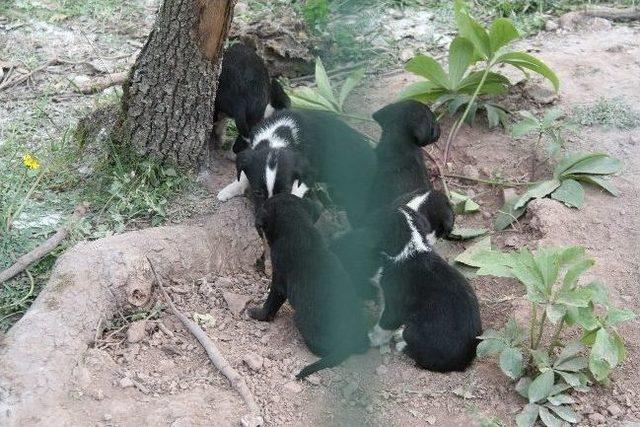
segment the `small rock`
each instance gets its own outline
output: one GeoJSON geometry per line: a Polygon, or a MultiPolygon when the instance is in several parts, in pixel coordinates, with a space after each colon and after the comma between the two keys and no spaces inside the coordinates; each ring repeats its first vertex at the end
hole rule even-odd
{"type": "Polygon", "coordinates": [[[351,382],[349,383],[348,383],[343,387],[341,391],[342,395],[345,399],[349,399],[355,392],[358,388],[358,383],[356,382],[351,382]]]}
{"type": "Polygon", "coordinates": [[[105,413],[103,416],[103,420],[106,421],[110,421],[112,419],[112,415],[108,413],[105,413]]]}
{"type": "Polygon", "coordinates": [[[127,341],[130,343],[136,343],[142,341],[147,335],[147,330],[149,326],[149,322],[145,320],[140,320],[134,322],[130,324],[127,332],[127,341]]]}
{"type": "Polygon", "coordinates": [[[246,295],[240,295],[232,292],[224,291],[222,293],[223,297],[227,304],[228,308],[235,317],[239,317],[246,306],[252,298],[246,295]]]}
{"type": "Polygon", "coordinates": [[[297,381],[291,381],[285,384],[284,384],[283,388],[287,391],[291,393],[296,393],[294,394],[300,393],[303,389],[299,382],[297,381]]]}
{"type": "Polygon", "coordinates": [[[536,102],[543,105],[553,104],[558,98],[557,93],[548,88],[540,86],[534,86],[528,90],[528,95],[536,102]]]}
{"type": "Polygon", "coordinates": [[[476,166],[469,164],[468,164],[463,167],[462,171],[465,176],[476,179],[480,177],[480,174],[476,166]]]}
{"type": "Polygon", "coordinates": [[[405,15],[403,11],[399,9],[394,9],[391,11],[391,15],[393,19],[399,20],[403,18],[404,18],[405,15]]]}
{"type": "Polygon", "coordinates": [[[412,59],[415,55],[415,51],[414,50],[409,48],[406,48],[400,51],[399,57],[402,62],[407,62],[412,59]]]}
{"type": "Polygon", "coordinates": [[[316,374],[313,374],[308,376],[307,375],[306,379],[308,382],[314,385],[320,385],[321,381],[321,380],[320,376],[316,374]]]}
{"type": "Polygon", "coordinates": [[[617,404],[613,404],[607,407],[607,411],[612,415],[610,416],[617,417],[624,413],[623,412],[622,408],[617,404]]]}
{"type": "Polygon", "coordinates": [[[84,75],[77,75],[72,78],[73,85],[80,87],[86,85],[88,85],[91,80],[90,76],[84,75]]]}
{"type": "Polygon", "coordinates": [[[552,20],[547,20],[545,23],[545,30],[550,32],[552,31],[556,31],[559,27],[558,23],[556,21],[552,20]]]}
{"type": "Polygon", "coordinates": [[[125,377],[120,380],[120,386],[123,388],[129,388],[134,386],[134,382],[129,378],[127,377],[125,377]]]}
{"type": "Polygon", "coordinates": [[[589,420],[596,424],[602,424],[606,422],[606,417],[603,415],[599,413],[592,413],[589,417],[588,416],[589,420]]]}
{"type": "Polygon", "coordinates": [[[243,358],[244,363],[252,370],[257,372],[258,371],[263,368],[263,359],[260,355],[253,353],[247,353],[243,358]]]}

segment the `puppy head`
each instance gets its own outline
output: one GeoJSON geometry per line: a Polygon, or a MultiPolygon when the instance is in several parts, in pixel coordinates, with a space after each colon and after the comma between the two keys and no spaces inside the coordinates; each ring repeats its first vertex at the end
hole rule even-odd
{"type": "Polygon", "coordinates": [[[405,205],[414,211],[419,213],[426,218],[435,237],[445,237],[449,235],[453,228],[455,217],[453,209],[446,195],[440,191],[427,189],[420,189],[401,197],[392,204],[395,206],[400,206],[405,205]]]}
{"type": "Polygon", "coordinates": [[[377,121],[382,128],[384,132],[398,132],[411,138],[413,143],[418,146],[424,146],[435,142],[439,139],[440,133],[440,127],[435,116],[427,106],[417,101],[411,100],[407,100],[396,103],[387,105],[373,114],[373,118],[377,121]]]}
{"type": "Polygon", "coordinates": [[[270,243],[281,234],[285,230],[291,228],[296,236],[307,227],[312,227],[319,217],[322,209],[319,204],[308,199],[302,199],[290,194],[282,193],[274,196],[266,200],[256,212],[255,225],[260,236],[265,236],[270,243]]]}

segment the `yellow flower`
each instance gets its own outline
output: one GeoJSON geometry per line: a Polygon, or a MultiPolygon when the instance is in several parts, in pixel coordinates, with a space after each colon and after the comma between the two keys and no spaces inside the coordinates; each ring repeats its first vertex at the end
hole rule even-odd
{"type": "Polygon", "coordinates": [[[23,162],[24,166],[30,169],[34,170],[40,168],[40,164],[38,160],[33,156],[29,154],[27,154],[23,156],[23,162]]]}

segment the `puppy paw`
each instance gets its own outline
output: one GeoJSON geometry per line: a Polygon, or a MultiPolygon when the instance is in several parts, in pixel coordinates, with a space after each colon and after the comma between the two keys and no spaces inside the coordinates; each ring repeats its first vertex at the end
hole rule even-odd
{"type": "Polygon", "coordinates": [[[369,339],[372,347],[376,347],[388,343],[393,335],[394,330],[387,330],[383,329],[377,324],[368,334],[369,339]]]}
{"type": "Polygon", "coordinates": [[[271,320],[271,319],[263,308],[259,307],[252,307],[247,310],[247,314],[252,318],[259,321],[267,321],[271,320]]]}
{"type": "Polygon", "coordinates": [[[217,197],[218,200],[224,202],[234,197],[236,195],[231,191],[230,191],[226,188],[225,188],[218,192],[217,197]]]}

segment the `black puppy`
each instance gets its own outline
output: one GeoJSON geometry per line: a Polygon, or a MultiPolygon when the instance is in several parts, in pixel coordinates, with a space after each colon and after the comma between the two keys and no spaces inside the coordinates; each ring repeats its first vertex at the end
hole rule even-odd
{"type": "Polygon", "coordinates": [[[354,353],[365,352],[369,345],[363,312],[347,275],[337,258],[328,250],[324,241],[313,225],[319,213],[313,203],[290,194],[279,194],[267,200],[258,211],[256,218],[256,228],[265,235],[269,244],[273,266],[272,281],[268,297],[262,308],[251,308],[248,313],[252,318],[263,321],[271,321],[287,298],[295,311],[294,321],[310,351],[323,358],[301,370],[296,378],[303,378],[319,370],[337,365],[354,353]]]}
{"type": "Polygon", "coordinates": [[[371,194],[370,205],[371,209],[388,208],[395,199],[402,195],[421,189],[430,190],[431,186],[421,147],[433,143],[438,140],[440,133],[440,128],[435,116],[427,106],[417,101],[409,100],[388,105],[374,113],[373,117],[382,128],[382,134],[379,142],[375,150],[378,165],[371,194]]]}
{"type": "Polygon", "coordinates": [[[243,193],[248,187],[264,189],[274,189],[273,194],[278,193],[277,189],[304,194],[314,181],[326,183],[328,192],[334,203],[345,210],[352,224],[360,224],[367,215],[367,202],[370,187],[376,171],[376,161],[374,151],[364,136],[333,115],[325,112],[310,110],[284,110],[276,113],[261,123],[252,133],[251,147],[256,151],[269,149],[259,155],[249,154],[237,159],[238,180],[223,189],[218,195],[219,200],[225,200],[243,193]],[[269,154],[279,150],[288,152],[285,156],[289,161],[280,163],[276,154],[269,154]],[[259,171],[253,182],[246,177],[248,169],[259,171]],[[266,159],[271,159],[271,164],[266,163],[266,159]],[[291,190],[295,186],[299,191],[291,190]]]}
{"type": "Polygon", "coordinates": [[[237,43],[227,48],[224,54],[215,102],[215,114],[214,135],[212,135],[212,144],[221,143],[224,134],[227,118],[234,119],[239,135],[233,147],[233,152],[238,153],[247,147],[251,131],[264,117],[268,117],[276,110],[288,108],[290,104],[290,100],[276,79],[270,79],[268,71],[263,61],[252,48],[241,43],[237,43]]]}
{"type": "Polygon", "coordinates": [[[464,276],[435,252],[425,237],[432,232],[428,222],[421,214],[406,206],[390,212],[384,219],[384,233],[387,238],[380,240],[378,248],[383,258],[380,276],[380,285],[384,295],[383,310],[379,321],[369,334],[372,345],[377,346],[388,342],[395,330],[404,325],[402,336],[404,341],[396,346],[416,361],[419,366],[429,370],[443,372],[464,370],[474,359],[479,336],[482,332],[478,302],[474,292],[464,276]]]}

